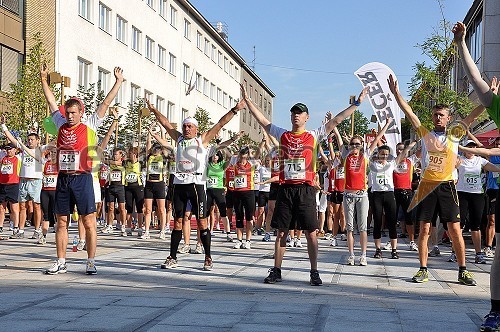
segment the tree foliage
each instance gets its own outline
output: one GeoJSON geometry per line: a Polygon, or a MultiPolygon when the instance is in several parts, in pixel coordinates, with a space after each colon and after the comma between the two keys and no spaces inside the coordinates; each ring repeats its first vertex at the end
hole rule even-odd
{"type": "Polygon", "coordinates": [[[128,103],[128,110],[124,117],[123,125],[119,131],[119,144],[126,146],[133,145],[136,143],[140,143],[140,148],[141,152],[145,145],[148,132],[148,128],[152,128],[156,126],[156,117],[152,114],[146,115],[141,117],[140,134],[139,131],[139,115],[144,106],[144,98],[138,98],[132,103],[128,103]]]}
{"type": "MultiPolygon", "coordinates": [[[[359,135],[363,135],[369,132],[369,120],[365,117],[363,113],[356,109],[354,113],[354,133],[359,135]]],[[[351,117],[348,117],[337,126],[340,133],[346,133],[350,135],[351,131],[351,117]]]]}

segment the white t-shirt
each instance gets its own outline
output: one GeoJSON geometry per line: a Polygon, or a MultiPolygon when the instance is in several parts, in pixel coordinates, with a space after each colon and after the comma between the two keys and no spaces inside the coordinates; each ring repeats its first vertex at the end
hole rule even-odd
{"type": "Polygon", "coordinates": [[[174,179],[174,184],[188,184],[192,183],[197,184],[205,184],[206,180],[206,166],[208,162],[208,150],[203,145],[201,137],[196,137],[189,139],[179,136],[176,154],[176,171],[174,179]]]}
{"type": "MultiPolygon", "coordinates": [[[[271,177],[271,169],[266,167],[262,165],[258,168],[258,173],[260,174],[260,178],[261,182],[263,182],[270,179],[271,177]]],[[[260,184],[259,191],[265,192],[269,192],[271,184],[269,183],[261,185],[260,184]]]]}
{"type": "Polygon", "coordinates": [[[391,160],[383,164],[377,161],[370,161],[370,167],[369,178],[372,185],[371,188],[372,192],[379,191],[394,191],[393,174],[395,167],[395,161],[391,160]]]}
{"type": "Polygon", "coordinates": [[[458,181],[456,187],[458,191],[473,193],[482,193],[483,191],[481,176],[483,166],[489,162],[484,158],[477,156],[475,156],[470,159],[460,157],[461,163],[458,169],[458,181]]]}

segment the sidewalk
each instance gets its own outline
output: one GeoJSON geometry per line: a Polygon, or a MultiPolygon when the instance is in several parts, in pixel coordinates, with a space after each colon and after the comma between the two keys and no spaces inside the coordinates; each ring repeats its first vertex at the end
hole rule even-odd
{"type": "MultiPolygon", "coordinates": [[[[404,239],[400,240],[400,260],[389,259],[390,251],[384,251],[385,258],[378,260],[369,258],[367,267],[345,265],[347,254],[346,242],[339,241],[339,247],[329,247],[327,240],[320,240],[319,269],[324,286],[314,287],[309,285],[309,263],[304,239],[304,248],[288,248],[282,270],[283,282],[272,285],[262,283],[274,261],[263,257],[272,252],[274,243],[261,242],[261,236],[254,236],[251,250],[235,250],[218,231],[212,239],[213,271],[202,271],[204,255],[178,254],[178,268],[164,271],[159,267],[168,254],[170,234],[165,242],[157,239],[157,233],[152,233],[152,240],[140,240],[135,237],[121,237],[116,231],[114,235],[99,235],[96,262],[98,274],[94,276],[84,275],[86,252],[68,252],[68,273],[54,276],[43,275],[42,271],[51,265],[55,256],[54,234],[49,234],[47,246],[38,246],[28,239],[0,241],[0,330],[33,331],[192,331],[196,330],[211,331],[363,331],[478,331],[483,317],[489,310],[489,274],[491,259],[484,265],[475,265],[473,251],[467,250],[468,269],[474,273],[479,286],[469,287],[458,284],[456,263],[445,262],[451,248],[441,246],[442,256],[429,259],[429,282],[422,284],[411,283],[411,278],[419,267],[417,252],[410,252],[404,239]]],[[[73,238],[77,228],[71,227],[69,238],[73,238]]],[[[370,242],[368,256],[372,257],[374,247],[370,242]]],[[[27,229],[26,236],[32,235],[32,229],[27,229]]],[[[196,241],[192,239],[193,250],[196,241]]]]}

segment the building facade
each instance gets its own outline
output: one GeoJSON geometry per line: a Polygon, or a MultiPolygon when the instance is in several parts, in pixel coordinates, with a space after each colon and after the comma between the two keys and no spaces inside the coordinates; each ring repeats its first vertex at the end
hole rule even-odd
{"type": "MultiPolygon", "coordinates": [[[[245,62],[227,41],[227,34],[221,34],[187,0],[79,0],[75,1],[57,0],[34,0],[45,3],[46,8],[55,8],[54,25],[46,27],[42,33],[53,36],[54,54],[53,69],[63,75],[71,78],[71,88],[64,90],[67,96],[75,95],[78,87],[100,82],[102,91],[108,92],[114,82],[113,67],[118,66],[124,69],[125,81],[116,99],[124,114],[130,104],[140,97],[148,99],[173,123],[179,124],[186,116],[193,116],[198,108],[206,109],[214,123],[240,99],[240,83],[245,62]]],[[[240,130],[240,115],[226,126],[221,134],[223,139],[229,138],[229,131],[235,132],[240,130]]],[[[26,25],[33,31],[37,26],[29,20],[26,25]]]]}

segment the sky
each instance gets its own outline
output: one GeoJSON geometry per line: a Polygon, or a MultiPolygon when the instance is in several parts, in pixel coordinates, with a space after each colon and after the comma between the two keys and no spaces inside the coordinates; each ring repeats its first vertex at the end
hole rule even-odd
{"type": "MultiPolygon", "coordinates": [[[[322,0],[310,1],[288,0],[189,0],[209,22],[224,21],[228,27],[228,41],[251,67],[255,49],[255,72],[275,94],[273,109],[273,123],[285,128],[291,128],[289,110],[294,103],[301,102],[308,106],[310,115],[307,128],[313,129],[319,126],[328,110],[335,114],[348,107],[349,95],[358,95],[363,87],[353,73],[364,64],[375,61],[384,63],[394,71],[398,79],[401,93],[407,98],[407,87],[414,73],[413,68],[417,62],[431,63],[416,45],[431,36],[444,18],[451,23],[463,20],[474,0],[441,0],[442,10],[437,0],[381,0],[377,1],[359,0],[322,0]]],[[[370,119],[373,112],[367,99],[359,108],[370,119]]]]}

